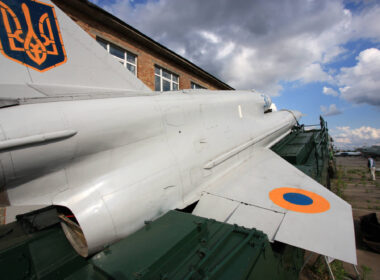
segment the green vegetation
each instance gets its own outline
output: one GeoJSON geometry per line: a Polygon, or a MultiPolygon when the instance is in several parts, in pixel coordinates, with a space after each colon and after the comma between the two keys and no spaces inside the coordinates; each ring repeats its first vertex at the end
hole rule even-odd
{"type": "Polygon", "coordinates": [[[364,172],[363,171],[362,169],[350,169],[346,171],[348,172],[346,173],[351,174],[356,174],[360,175],[364,172]]]}
{"type": "Polygon", "coordinates": [[[341,280],[346,279],[346,273],[343,267],[343,263],[341,261],[335,260],[330,264],[333,273],[336,280],[341,280]]]}
{"type": "Polygon", "coordinates": [[[372,270],[371,268],[364,265],[361,265],[360,269],[361,271],[361,279],[364,280],[369,280],[372,278],[370,278],[372,270]]]}
{"type": "MultiPolygon", "coordinates": [[[[314,264],[312,265],[311,270],[317,277],[317,279],[330,279],[328,268],[323,256],[319,256],[318,257],[314,264]]],[[[330,265],[332,271],[336,280],[342,280],[347,278],[347,274],[345,270],[344,269],[342,261],[334,260],[330,265]]]]}
{"type": "Polygon", "coordinates": [[[337,177],[332,183],[332,190],[335,194],[343,199],[344,199],[344,189],[348,188],[347,187],[346,183],[343,181],[344,173],[341,168],[338,168],[337,171],[337,177]]]}

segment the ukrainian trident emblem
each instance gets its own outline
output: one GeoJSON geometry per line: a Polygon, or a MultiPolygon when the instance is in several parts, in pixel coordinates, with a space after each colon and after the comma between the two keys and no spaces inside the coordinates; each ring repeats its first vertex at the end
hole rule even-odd
{"type": "Polygon", "coordinates": [[[38,71],[43,72],[66,62],[66,55],[58,23],[53,6],[36,0],[0,0],[0,50],[2,54],[8,58],[38,71]]]}

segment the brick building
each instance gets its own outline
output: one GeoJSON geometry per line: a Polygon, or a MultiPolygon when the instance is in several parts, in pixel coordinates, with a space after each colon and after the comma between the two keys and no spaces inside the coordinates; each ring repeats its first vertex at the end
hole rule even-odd
{"type": "Polygon", "coordinates": [[[231,90],[233,88],[184,58],[148,37],[129,25],[97,6],[85,0],[51,0],[58,6],[89,34],[123,65],[151,89],[160,91],[195,88],[205,88],[213,90],[231,90]]]}

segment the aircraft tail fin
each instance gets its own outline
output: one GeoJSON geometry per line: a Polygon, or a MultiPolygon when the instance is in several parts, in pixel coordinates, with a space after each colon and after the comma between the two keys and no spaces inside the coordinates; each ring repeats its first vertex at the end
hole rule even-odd
{"type": "Polygon", "coordinates": [[[0,99],[11,99],[40,97],[64,95],[74,95],[98,93],[107,93],[127,91],[151,91],[137,77],[125,68],[72,20],[49,0],[38,1],[2,0],[0,4],[0,53],[0,85],[2,89],[0,93],[0,99]]]}

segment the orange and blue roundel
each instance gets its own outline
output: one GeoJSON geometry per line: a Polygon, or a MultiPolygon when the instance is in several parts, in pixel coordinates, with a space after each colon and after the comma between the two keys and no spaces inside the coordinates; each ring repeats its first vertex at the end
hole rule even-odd
{"type": "Polygon", "coordinates": [[[4,56],[12,60],[27,66],[41,72],[48,70],[66,62],[66,55],[54,7],[48,4],[35,0],[0,0],[0,50],[4,56]]]}
{"type": "Polygon", "coordinates": [[[326,199],[319,195],[313,192],[295,188],[281,187],[283,188],[277,188],[272,190],[269,194],[270,199],[277,205],[285,209],[298,212],[305,213],[321,213],[326,211],[330,209],[330,203],[326,199]]]}

